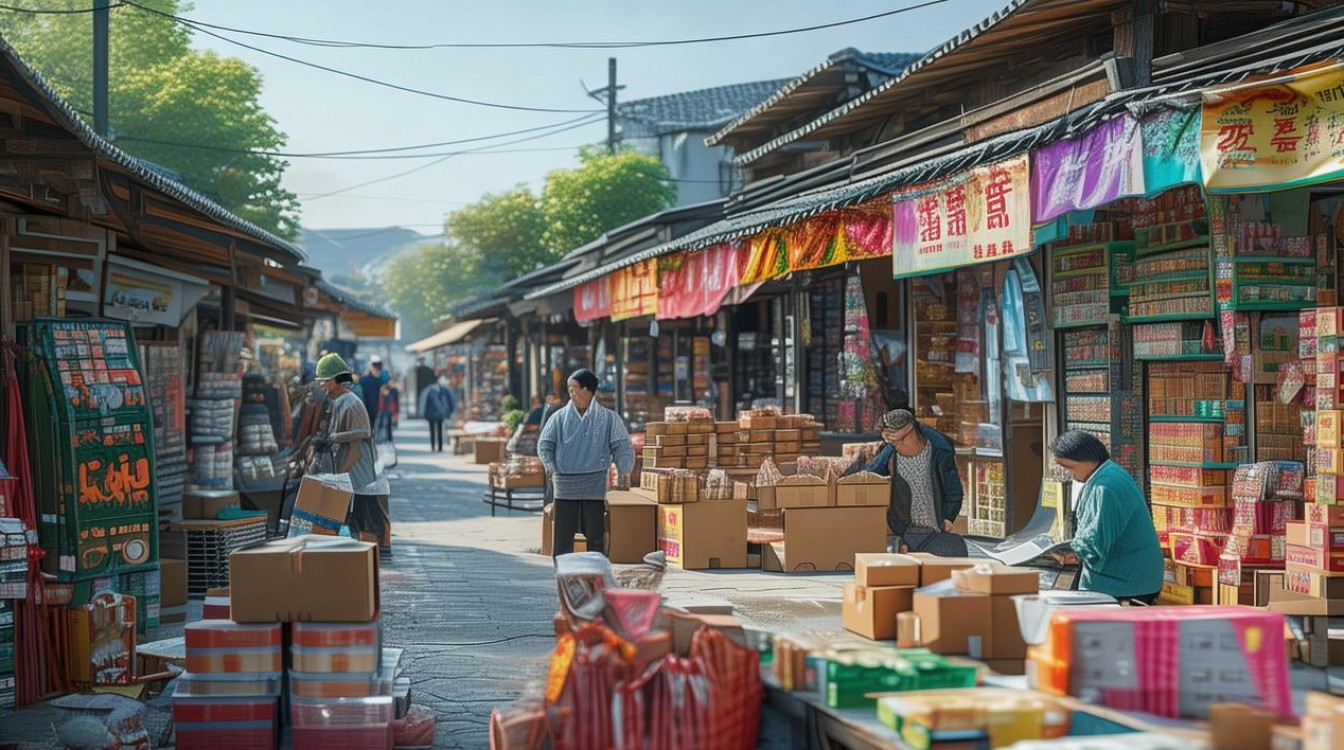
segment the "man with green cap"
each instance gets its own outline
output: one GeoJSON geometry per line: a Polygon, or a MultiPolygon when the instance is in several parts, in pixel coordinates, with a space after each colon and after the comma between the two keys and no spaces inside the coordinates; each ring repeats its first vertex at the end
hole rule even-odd
{"type": "Polygon", "coordinates": [[[360,397],[351,390],[353,375],[344,360],[336,353],[324,355],[318,362],[315,377],[327,396],[327,431],[317,433],[312,444],[316,453],[329,458],[334,472],[349,475],[355,497],[347,518],[347,526],[357,540],[363,531],[373,535],[382,547],[390,523],[379,502],[379,495],[386,496],[390,491],[386,479],[378,476],[375,465],[376,456],[368,414],[360,397]]]}

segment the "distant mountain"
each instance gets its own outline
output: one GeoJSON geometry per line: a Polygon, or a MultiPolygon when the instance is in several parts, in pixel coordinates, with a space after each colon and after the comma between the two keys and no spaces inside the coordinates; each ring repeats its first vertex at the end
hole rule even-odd
{"type": "Polygon", "coordinates": [[[327,277],[347,276],[358,272],[370,277],[376,277],[388,259],[398,252],[428,242],[442,242],[442,235],[425,235],[405,227],[392,226],[381,228],[304,229],[301,244],[308,256],[307,265],[320,269],[327,277]]]}

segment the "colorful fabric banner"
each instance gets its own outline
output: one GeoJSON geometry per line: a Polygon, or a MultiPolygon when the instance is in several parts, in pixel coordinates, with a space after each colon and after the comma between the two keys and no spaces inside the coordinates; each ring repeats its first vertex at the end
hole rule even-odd
{"type": "Polygon", "coordinates": [[[610,294],[610,275],[604,275],[594,280],[583,284],[574,289],[573,307],[576,321],[580,323],[585,323],[600,319],[609,317],[611,313],[610,294]]]}
{"type": "Polygon", "coordinates": [[[1031,175],[1032,221],[1038,225],[1071,211],[1095,208],[1125,196],[1145,194],[1139,123],[1136,119],[1127,115],[1112,119],[1080,137],[1057,142],[1033,152],[1031,160],[1031,175]]]}
{"type": "Polygon", "coordinates": [[[845,230],[849,245],[848,252],[849,260],[867,259],[887,256],[892,252],[893,206],[889,201],[873,204],[869,204],[845,210],[845,230]]]}
{"type": "Polygon", "coordinates": [[[743,252],[743,244],[735,242],[712,246],[706,250],[680,253],[663,259],[660,265],[660,292],[657,315],[659,319],[689,318],[715,315],[737,283],[741,272],[739,257],[743,252]]]}
{"type": "Polygon", "coordinates": [[[613,322],[657,313],[659,293],[658,280],[658,262],[656,258],[631,265],[608,274],[611,280],[610,301],[610,317],[613,322]]]}
{"type": "Polygon", "coordinates": [[[928,185],[913,199],[898,199],[894,206],[893,275],[897,278],[934,273],[983,262],[1005,259],[1031,250],[1031,215],[1029,158],[1023,156],[978,168],[955,179],[928,185]]]}
{"type": "Polygon", "coordinates": [[[1198,109],[1183,110],[1165,107],[1144,116],[1140,124],[1143,152],[1143,176],[1146,196],[1151,197],[1175,186],[1202,182],[1199,144],[1201,115],[1198,109]]]}
{"type": "Polygon", "coordinates": [[[751,238],[748,242],[748,252],[738,283],[742,285],[760,283],[783,276],[789,272],[786,244],[787,229],[771,228],[751,238]]]}
{"type": "Polygon", "coordinates": [[[1244,88],[1206,91],[1202,111],[1201,152],[1206,189],[1210,192],[1254,192],[1308,185],[1344,177],[1344,69],[1336,62],[1325,65],[1298,69],[1285,75],[1280,83],[1244,88]]]}

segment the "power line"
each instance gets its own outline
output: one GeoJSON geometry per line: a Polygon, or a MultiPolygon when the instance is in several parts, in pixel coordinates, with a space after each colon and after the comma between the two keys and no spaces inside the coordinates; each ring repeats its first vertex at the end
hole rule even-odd
{"type": "MultiPolygon", "coordinates": [[[[510,149],[487,150],[493,147],[445,152],[417,154],[363,155],[335,156],[319,156],[299,155],[241,149],[233,149],[178,142],[170,142],[137,138],[118,138],[122,140],[196,150],[244,155],[259,155],[289,158],[303,158],[356,161],[365,160],[400,160],[430,158],[451,155],[484,155],[514,153],[566,151],[577,151],[583,145],[510,149]]],[[[583,124],[592,124],[599,121],[583,124]]]]}
{"type": "Polygon", "coordinates": [[[287,158],[335,158],[362,155],[370,155],[419,150],[496,139],[540,131],[573,124],[583,121],[594,123],[601,121],[602,117],[595,115],[584,115],[577,118],[556,123],[474,137],[407,146],[305,153],[264,150],[236,149],[232,148],[118,135],[116,140],[121,141],[138,142],[227,153],[238,153],[287,158]]]}
{"type": "Polygon", "coordinates": [[[495,48],[504,49],[533,48],[592,49],[613,49],[697,44],[733,41],[797,34],[846,26],[893,16],[948,2],[950,0],[929,0],[914,5],[855,18],[781,30],[720,36],[665,40],[566,42],[478,42],[414,44],[391,44],[315,38],[256,31],[187,19],[150,8],[129,0],[123,4],[140,10],[174,19],[198,28],[202,27],[312,46],[338,48],[362,48],[392,50],[473,49],[495,48]]]}
{"type": "Polygon", "coordinates": [[[417,89],[316,63],[258,47],[211,31],[188,20],[139,5],[128,3],[132,7],[172,19],[185,26],[201,33],[243,48],[300,65],[398,91],[420,95],[441,100],[486,107],[519,111],[566,113],[594,113],[602,110],[537,107],[490,102],[417,89]]]}

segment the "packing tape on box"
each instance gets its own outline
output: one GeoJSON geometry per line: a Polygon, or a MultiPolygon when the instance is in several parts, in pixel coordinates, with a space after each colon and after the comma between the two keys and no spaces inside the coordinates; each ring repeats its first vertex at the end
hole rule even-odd
{"type": "Polygon", "coordinates": [[[305,522],[311,526],[333,531],[338,533],[343,525],[343,522],[321,516],[300,508],[296,508],[292,510],[291,523],[296,519],[305,522]]]}

